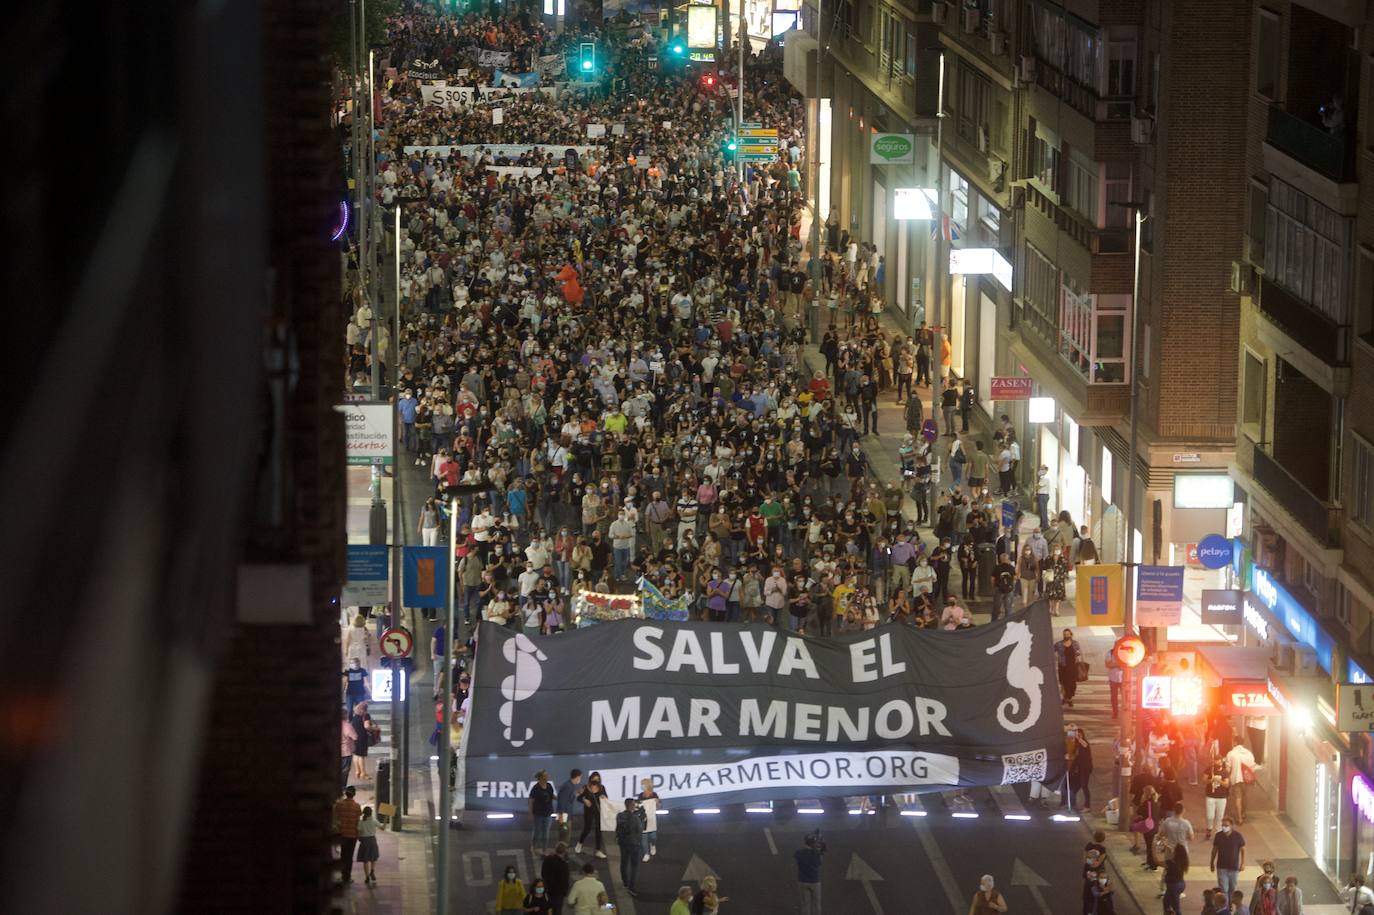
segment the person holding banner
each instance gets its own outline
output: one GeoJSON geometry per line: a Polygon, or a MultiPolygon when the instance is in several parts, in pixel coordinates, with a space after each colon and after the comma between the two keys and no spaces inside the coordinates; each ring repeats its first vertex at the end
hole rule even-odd
{"type": "Polygon", "coordinates": [[[589,835],[593,836],[596,849],[595,856],[603,859],[607,858],[604,847],[601,825],[601,801],[605,796],[605,791],[601,783],[601,773],[593,771],[589,776],[587,783],[578,794],[578,800],[583,806],[583,827],[574,851],[578,854],[582,853],[583,846],[589,835]]]}

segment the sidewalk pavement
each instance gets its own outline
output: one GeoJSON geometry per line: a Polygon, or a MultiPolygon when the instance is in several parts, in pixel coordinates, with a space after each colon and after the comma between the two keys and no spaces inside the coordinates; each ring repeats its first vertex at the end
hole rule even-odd
{"type": "MultiPolygon", "coordinates": [[[[1113,717],[1103,663],[1119,633],[1111,627],[1077,627],[1073,606],[1074,589],[1071,579],[1061,614],[1053,618],[1054,630],[1073,629],[1091,669],[1090,681],[1079,685],[1073,707],[1064,709],[1064,720],[1085,729],[1093,743],[1095,768],[1090,785],[1093,802],[1081,813],[1085,843],[1096,829],[1105,831],[1115,886],[1134,897],[1139,912],[1160,911],[1160,878],[1163,870],[1152,872],[1143,869],[1144,855],[1129,852],[1132,835],[1106,823],[1105,803],[1116,795],[1112,751],[1119,726],[1113,717]]],[[[1304,915],[1339,915],[1346,912],[1330,881],[1304,851],[1262,791],[1252,787],[1248,799],[1248,816],[1240,831],[1246,839],[1246,866],[1239,880],[1248,900],[1263,861],[1274,861],[1279,878],[1296,875],[1305,894],[1304,915]]],[[[878,408],[878,434],[861,438],[873,477],[882,485],[894,480],[901,483],[899,448],[906,430],[904,405],[895,404],[893,389],[881,392],[878,408]]],[[[1215,874],[1208,870],[1211,842],[1204,839],[1205,795],[1201,787],[1183,783],[1185,814],[1196,828],[1184,910],[1201,910],[1203,890],[1216,884],[1215,874]]],[[[975,409],[969,436],[991,441],[990,419],[975,409]]],[[[807,344],[801,354],[807,371],[821,371],[825,363],[817,345],[807,344]]],[[[987,622],[987,599],[971,601],[969,608],[978,622],[987,622]]],[[[917,387],[928,419],[932,414],[931,387],[917,387]]],[[[887,335],[904,331],[891,316],[879,319],[887,335]]],[[[916,519],[915,502],[908,494],[903,512],[908,521],[916,519]]],[[[1021,535],[1026,536],[1037,521],[1030,511],[1022,521],[1021,535]]],[[[950,591],[956,594],[960,575],[957,565],[951,571],[950,591]]],[[[943,461],[948,452],[949,439],[941,437],[936,445],[943,461]]],[[[917,528],[927,542],[934,535],[930,525],[917,528]]]]}

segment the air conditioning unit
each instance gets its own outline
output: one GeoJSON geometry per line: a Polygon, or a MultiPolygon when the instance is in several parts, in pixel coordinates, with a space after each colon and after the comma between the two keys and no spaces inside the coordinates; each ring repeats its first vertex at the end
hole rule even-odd
{"type": "Polygon", "coordinates": [[[1004,168],[1004,163],[999,159],[995,157],[989,157],[988,162],[988,176],[991,183],[995,184],[1001,180],[1004,168]]]}
{"type": "Polygon", "coordinates": [[[1007,37],[1005,33],[999,32],[992,32],[989,37],[990,43],[990,53],[995,56],[999,56],[1005,53],[1007,48],[1007,37]]]}
{"type": "Polygon", "coordinates": [[[1033,56],[1023,55],[1016,66],[1015,71],[1015,78],[1018,83],[1027,84],[1035,83],[1036,73],[1036,61],[1033,56]]]}
{"type": "Polygon", "coordinates": [[[1295,674],[1299,676],[1315,676],[1320,675],[1322,671],[1318,663],[1316,654],[1313,649],[1303,646],[1296,646],[1295,651],[1295,674]]]}
{"type": "Polygon", "coordinates": [[[967,33],[973,33],[978,31],[981,21],[981,11],[975,8],[963,9],[963,30],[967,33]]]}
{"type": "Polygon", "coordinates": [[[1024,185],[1017,184],[1012,187],[1011,196],[1011,209],[1024,209],[1026,202],[1026,189],[1024,185]]]}
{"type": "Polygon", "coordinates": [[[1147,144],[1151,142],[1153,130],[1153,119],[1145,117],[1133,117],[1131,121],[1131,132],[1132,142],[1138,144],[1147,144]]]}
{"type": "Polygon", "coordinates": [[[1247,295],[1252,293],[1255,283],[1254,267],[1247,263],[1232,261],[1231,266],[1231,276],[1230,287],[1231,291],[1238,294],[1247,295]]]}
{"type": "Polygon", "coordinates": [[[980,153],[987,153],[989,148],[988,133],[985,127],[980,125],[977,129],[977,139],[978,149],[980,153]]]}
{"type": "Polygon", "coordinates": [[[949,8],[948,4],[938,1],[931,4],[931,16],[932,22],[938,25],[943,25],[946,21],[949,8]]]}
{"type": "Polygon", "coordinates": [[[1274,648],[1272,659],[1272,663],[1277,672],[1293,674],[1295,666],[1295,653],[1294,646],[1290,643],[1277,643],[1274,648]]]}

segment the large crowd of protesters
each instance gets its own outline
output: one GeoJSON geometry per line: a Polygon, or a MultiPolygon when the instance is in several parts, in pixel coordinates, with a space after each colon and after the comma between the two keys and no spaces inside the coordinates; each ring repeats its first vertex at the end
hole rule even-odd
{"type": "MultiPolygon", "coordinates": [[[[451,18],[414,6],[393,24],[393,65],[382,102],[378,204],[401,208],[401,379],[397,396],[408,457],[432,475],[436,498],[423,506],[417,525],[427,544],[445,539],[448,488],[478,482],[486,493],[462,497],[456,572],[461,615],[548,634],[573,626],[573,597],[579,590],[628,591],[643,577],[670,599],[686,594],[697,618],[768,622],[813,635],[896,620],[934,629],[973,625],[967,601],[992,596],[994,613],[1009,611],[1016,597],[1064,580],[1050,556],[1073,560],[1034,538],[1019,551],[1014,529],[1001,528],[995,493],[1011,488],[1020,454],[1008,425],[992,443],[941,445],[972,398],[955,390],[941,429],[914,391],[934,370],[929,338],[884,334],[878,320],[882,263],[874,249],[827,223],[816,257],[803,238],[803,109],[783,78],[776,46],[749,58],[744,118],[779,128],[779,156],[738,173],[725,145],[732,128],[727,78],[657,66],[658,50],[647,33],[597,33],[617,84],[560,81],[557,98],[536,92],[503,99],[500,119],[487,104],[457,110],[426,104],[405,63],[426,58],[476,86],[493,78],[477,61],[482,48],[510,54],[512,70],[575,46],[578,35],[558,37],[518,19],[451,18]],[[902,483],[875,484],[864,445],[876,432],[880,397],[907,404],[902,483]],[[821,301],[823,372],[804,364],[808,301],[821,301]],[[910,494],[936,538],[924,543],[902,508],[910,494]],[[539,150],[539,144],[595,147],[580,154],[539,150]],[[493,155],[485,144],[521,144],[532,149],[493,155]],[[604,135],[588,139],[590,124],[607,125],[604,135]],[[425,148],[475,143],[477,150],[425,148]]],[[[368,375],[367,320],[350,326],[349,383],[368,375]]],[[[1062,526],[1045,519],[1046,537],[1059,538],[1062,526]]]]}

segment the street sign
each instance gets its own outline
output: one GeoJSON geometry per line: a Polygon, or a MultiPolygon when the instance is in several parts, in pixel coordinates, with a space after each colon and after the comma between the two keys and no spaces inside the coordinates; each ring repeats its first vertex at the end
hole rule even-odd
{"type": "Polygon", "coordinates": [[[1145,709],[1162,710],[1168,710],[1171,706],[1171,696],[1172,678],[1167,676],[1147,676],[1142,679],[1141,707],[1145,709]]]}
{"type": "Polygon", "coordinates": [[[1032,395],[1033,380],[1028,377],[1005,377],[995,376],[990,379],[989,397],[994,401],[1006,401],[1029,400],[1032,395]]]}
{"type": "Polygon", "coordinates": [[[1243,617],[1243,593],[1239,590],[1204,589],[1201,593],[1200,615],[1202,625],[1241,625],[1243,617]]]}
{"type": "Polygon", "coordinates": [[[389,548],[385,545],[357,545],[347,546],[346,576],[340,599],[343,606],[371,606],[386,603],[389,598],[388,584],[389,580],[389,548]]]}
{"type": "Polygon", "coordinates": [[[1374,684],[1366,683],[1344,683],[1338,685],[1337,706],[1337,730],[1341,732],[1374,731],[1374,684]]]}
{"type": "Polygon", "coordinates": [[[413,636],[410,631],[402,627],[393,627],[384,631],[379,641],[379,648],[383,655],[394,660],[402,659],[410,656],[414,646],[413,636]]]}
{"type": "Polygon", "coordinates": [[[1221,569],[1231,564],[1234,548],[1232,540],[1220,534],[1209,534],[1197,543],[1197,560],[1200,564],[1209,569],[1221,569]]]}

